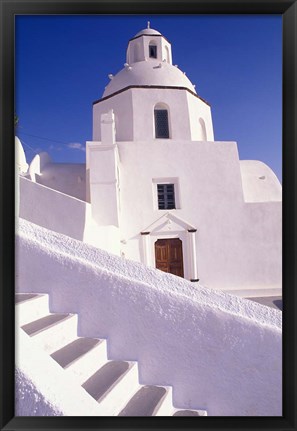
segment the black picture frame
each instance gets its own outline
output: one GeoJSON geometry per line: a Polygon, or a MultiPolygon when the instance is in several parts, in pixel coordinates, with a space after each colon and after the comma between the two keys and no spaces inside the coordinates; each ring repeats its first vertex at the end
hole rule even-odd
{"type": "Polygon", "coordinates": [[[1,199],[0,225],[1,229],[0,245],[1,267],[1,383],[0,393],[1,417],[1,430],[90,429],[110,430],[115,429],[197,429],[228,430],[232,429],[259,430],[296,430],[297,393],[296,388],[297,379],[296,294],[296,271],[297,265],[296,246],[297,234],[296,230],[297,208],[296,191],[297,173],[297,135],[297,7],[296,0],[194,0],[190,1],[138,0],[131,1],[111,0],[30,0],[0,0],[1,56],[1,139],[0,143],[1,175],[0,187],[1,199]],[[14,249],[15,221],[14,214],[15,207],[14,198],[14,16],[20,14],[203,14],[281,14],[283,21],[283,301],[284,305],[283,324],[283,417],[203,417],[199,418],[187,417],[122,418],[110,417],[14,417],[14,249]]]}

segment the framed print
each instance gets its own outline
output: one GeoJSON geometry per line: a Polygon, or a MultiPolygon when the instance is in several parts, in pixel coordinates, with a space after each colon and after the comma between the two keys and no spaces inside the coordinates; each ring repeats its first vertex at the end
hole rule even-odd
{"type": "Polygon", "coordinates": [[[2,340],[1,429],[196,429],[296,429],[296,269],[296,24],[297,16],[296,1],[202,1],[188,2],[40,1],[1,1],[2,87],[1,108],[1,292],[2,340]]]}

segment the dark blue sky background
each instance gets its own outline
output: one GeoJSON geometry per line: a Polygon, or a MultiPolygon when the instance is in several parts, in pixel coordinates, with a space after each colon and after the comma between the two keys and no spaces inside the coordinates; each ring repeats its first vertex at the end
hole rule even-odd
{"type": "Polygon", "coordinates": [[[151,22],[151,27],[161,32],[172,44],[173,60],[195,85],[197,93],[211,104],[215,140],[237,140],[240,158],[261,160],[269,165],[281,180],[282,127],[281,118],[282,88],[282,25],[281,16],[266,15],[218,16],[189,15],[165,16],[158,15],[54,16],[16,16],[16,111],[19,118],[17,133],[23,142],[28,161],[39,151],[47,151],[56,162],[85,162],[85,140],[92,140],[92,102],[100,98],[109,81],[108,74],[115,74],[123,67],[128,40],[151,22]]]}

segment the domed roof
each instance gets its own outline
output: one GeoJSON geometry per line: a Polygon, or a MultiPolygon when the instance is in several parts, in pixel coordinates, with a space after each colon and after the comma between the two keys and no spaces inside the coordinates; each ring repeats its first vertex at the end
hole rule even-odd
{"type": "Polygon", "coordinates": [[[16,135],[15,137],[15,148],[16,158],[16,162],[19,172],[19,173],[23,173],[27,172],[28,166],[27,161],[26,163],[26,158],[24,150],[22,144],[20,140],[16,135]]]}
{"type": "Polygon", "coordinates": [[[146,28],[137,33],[134,37],[137,37],[143,35],[161,35],[161,33],[156,30],[155,30],[151,28],[146,28]]]}
{"type": "Polygon", "coordinates": [[[134,63],[129,67],[126,67],[116,74],[106,87],[102,97],[108,96],[120,90],[129,86],[163,86],[184,87],[195,93],[196,93],[195,89],[193,85],[183,72],[176,67],[166,62],[161,62],[158,60],[152,60],[148,61],[142,61],[134,63]]]}
{"type": "Polygon", "coordinates": [[[246,202],[257,202],[278,201],[282,201],[282,187],[276,175],[268,165],[260,161],[254,160],[240,160],[240,167],[244,197],[246,202]]]}

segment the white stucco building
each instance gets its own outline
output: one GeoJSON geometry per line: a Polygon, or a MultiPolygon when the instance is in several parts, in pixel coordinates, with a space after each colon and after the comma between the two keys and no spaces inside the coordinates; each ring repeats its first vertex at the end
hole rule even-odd
{"type": "Polygon", "coordinates": [[[172,62],[171,44],[162,34],[148,27],[129,40],[124,68],[111,78],[100,99],[93,103],[93,140],[86,143],[86,164],[56,164],[44,152],[34,157],[27,172],[20,180],[20,216],[39,225],[94,245],[110,252],[183,277],[195,283],[199,280],[207,287],[236,291],[245,290],[281,289],[281,186],[276,176],[269,167],[260,161],[240,160],[236,142],[215,142],[210,105],[196,93],[194,84],[172,62]]]}

